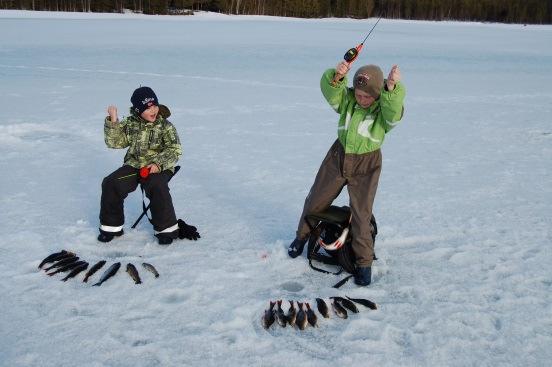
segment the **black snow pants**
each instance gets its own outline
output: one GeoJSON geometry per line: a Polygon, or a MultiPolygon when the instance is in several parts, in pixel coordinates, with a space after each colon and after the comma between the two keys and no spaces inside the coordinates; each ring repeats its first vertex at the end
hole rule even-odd
{"type": "Polygon", "coordinates": [[[172,172],[167,170],[154,174],[150,174],[145,180],[139,181],[139,170],[128,165],[124,165],[103,179],[102,188],[100,215],[100,221],[101,227],[112,228],[122,228],[124,221],[124,200],[130,192],[134,192],[140,182],[146,196],[150,201],[150,207],[152,218],[152,222],[155,232],[161,232],[177,224],[176,216],[168,186],[168,182],[172,176],[172,172]]]}

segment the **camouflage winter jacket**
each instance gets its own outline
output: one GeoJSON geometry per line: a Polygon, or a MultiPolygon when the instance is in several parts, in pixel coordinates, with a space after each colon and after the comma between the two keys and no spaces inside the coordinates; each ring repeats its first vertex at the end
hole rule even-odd
{"type": "Polygon", "coordinates": [[[159,166],[161,170],[173,170],[179,158],[182,154],[182,150],[179,138],[175,127],[167,120],[159,114],[155,122],[151,123],[131,113],[131,115],[122,119],[121,121],[113,123],[108,116],[105,120],[104,127],[104,136],[107,147],[117,149],[129,148],[124,159],[124,164],[129,165],[135,168],[140,168],[153,163],[159,166]]]}
{"type": "Polygon", "coordinates": [[[348,89],[346,77],[336,85],[332,86],[332,81],[335,74],[335,69],[328,69],[323,75],[320,82],[322,93],[330,105],[340,116],[338,124],[338,138],[344,148],[345,153],[362,154],[374,151],[380,148],[385,138],[385,134],[398,124],[404,113],[403,103],[405,96],[405,86],[399,81],[393,90],[389,91],[384,87],[379,98],[366,109],[357,104],[353,87],[348,89]]]}

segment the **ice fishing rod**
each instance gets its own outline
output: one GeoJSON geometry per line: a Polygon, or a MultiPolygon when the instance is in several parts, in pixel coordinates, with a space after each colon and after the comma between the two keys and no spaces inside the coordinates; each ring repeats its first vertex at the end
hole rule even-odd
{"type": "MultiPolygon", "coordinates": [[[[380,16],[377,21],[371,29],[367,35],[362,42],[355,47],[352,48],[347,51],[344,56],[344,60],[350,65],[356,60],[362,49],[364,45],[364,44],[379,22],[382,18],[382,16],[380,16]]],[[[344,77],[341,75],[336,73],[332,81],[332,85],[335,86],[339,80],[344,77]]]]}

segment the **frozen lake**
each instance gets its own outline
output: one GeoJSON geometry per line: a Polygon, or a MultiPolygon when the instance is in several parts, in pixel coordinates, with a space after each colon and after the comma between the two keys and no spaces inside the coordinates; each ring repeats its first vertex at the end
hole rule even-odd
{"type": "MultiPolygon", "coordinates": [[[[201,14],[191,17],[140,16],[108,14],[65,14],[0,11],[0,88],[4,117],[0,122],[1,213],[0,266],[0,366],[282,366],[357,366],[361,364],[397,366],[545,366],[552,357],[552,231],[552,27],[469,23],[380,21],[352,70],[370,62],[381,66],[386,76],[391,66],[399,63],[407,91],[404,120],[386,138],[383,148],[383,169],[374,210],[379,226],[372,286],[362,289],[350,282],[338,291],[330,287],[341,278],[311,271],[305,258],[288,259],[286,249],[294,234],[304,199],[325,154],[336,137],[337,116],[324,100],[318,88],[322,72],[338,63],[347,49],[361,42],[376,20],[310,20],[201,14]],[[131,92],[141,84],[154,88],[161,103],[169,106],[183,146],[182,169],[170,184],[177,215],[197,227],[202,236],[199,242],[179,241],[168,247],[159,247],[146,220],[135,231],[129,228],[142,209],[139,190],[127,198],[125,236],[107,245],[96,242],[101,179],[121,165],[125,151],[108,150],[103,143],[103,122],[108,104],[117,104],[121,115],[127,114],[131,92]],[[377,312],[365,309],[343,321],[334,316],[303,332],[275,327],[266,332],[259,320],[270,299],[309,301],[336,295],[371,299],[379,305],[377,312]],[[36,270],[40,259],[63,248],[74,251],[91,263],[100,260],[154,264],[162,275],[157,280],[140,268],[144,284],[137,287],[123,271],[99,288],[74,280],[63,283],[36,270]]],[[[337,204],[349,202],[344,192],[337,204]]]]}

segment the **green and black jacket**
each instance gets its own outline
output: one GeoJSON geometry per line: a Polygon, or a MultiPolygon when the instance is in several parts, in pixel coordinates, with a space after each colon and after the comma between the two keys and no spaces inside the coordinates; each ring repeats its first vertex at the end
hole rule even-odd
{"type": "MultiPolygon", "coordinates": [[[[149,122],[134,114],[131,111],[131,115],[122,119],[121,121],[113,123],[108,116],[105,120],[104,127],[104,136],[107,147],[115,149],[123,149],[129,147],[124,159],[124,163],[138,169],[151,164],[155,164],[162,170],[173,170],[179,158],[182,154],[182,150],[179,138],[176,129],[173,124],[163,117],[160,112],[155,122],[149,122]]],[[[162,112],[169,109],[159,107],[162,112]]]]}
{"type": "Polygon", "coordinates": [[[347,88],[347,77],[333,86],[332,81],[335,74],[335,69],[327,69],[323,75],[320,82],[321,90],[325,98],[332,108],[340,115],[338,125],[338,138],[347,154],[365,154],[380,149],[386,134],[399,123],[404,113],[403,103],[405,96],[405,88],[401,81],[397,83],[392,91],[387,91],[385,87],[382,89],[380,97],[369,108],[363,108],[357,104],[353,88],[347,88]]]}

